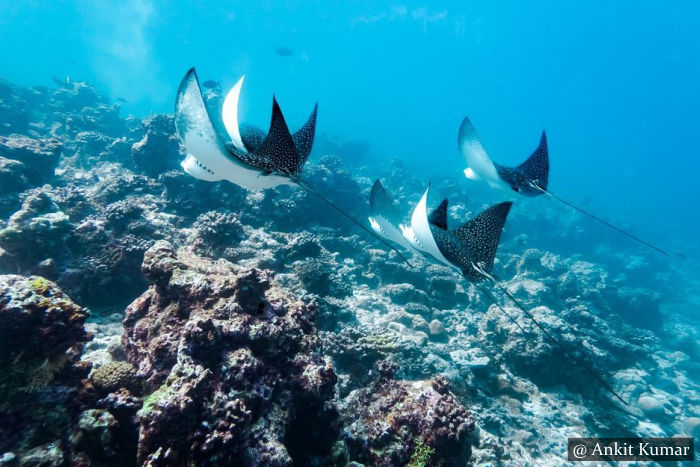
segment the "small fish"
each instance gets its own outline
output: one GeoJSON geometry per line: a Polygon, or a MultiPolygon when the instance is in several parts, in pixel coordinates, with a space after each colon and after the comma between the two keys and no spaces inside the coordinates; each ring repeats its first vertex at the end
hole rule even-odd
{"type": "Polygon", "coordinates": [[[117,101],[115,102],[125,103],[129,103],[129,101],[128,100],[124,98],[119,97],[115,99],[117,101]]]}
{"type": "Polygon", "coordinates": [[[288,57],[293,56],[295,52],[291,49],[284,46],[277,46],[275,49],[276,54],[282,57],[288,57]]]}

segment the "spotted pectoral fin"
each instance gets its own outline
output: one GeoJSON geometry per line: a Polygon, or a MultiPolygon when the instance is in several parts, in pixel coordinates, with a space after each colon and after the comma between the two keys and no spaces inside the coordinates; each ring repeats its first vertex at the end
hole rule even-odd
{"type": "Polygon", "coordinates": [[[548,151],[547,141],[545,132],[543,130],[541,137],[540,142],[537,148],[526,161],[515,168],[527,181],[535,184],[541,189],[546,190],[548,183],[548,174],[549,170],[548,151]]]}
{"type": "Polygon", "coordinates": [[[298,174],[301,168],[300,161],[294,142],[280,108],[274,96],[273,101],[272,116],[269,130],[265,140],[261,143],[254,156],[261,162],[260,168],[282,174],[298,174]]]}
{"type": "Polygon", "coordinates": [[[240,127],[240,133],[242,141],[245,147],[249,153],[254,153],[258,149],[260,145],[264,140],[266,136],[263,130],[253,125],[241,124],[240,127]]]}
{"type": "Polygon", "coordinates": [[[487,272],[491,270],[504,224],[513,202],[503,202],[487,209],[474,218],[470,220],[460,227],[452,231],[455,236],[463,245],[466,249],[470,259],[477,264],[487,272]]]}
{"type": "Polygon", "coordinates": [[[318,103],[316,103],[305,125],[292,135],[294,145],[299,156],[299,160],[300,166],[303,166],[307,159],[311,151],[314,139],[318,107],[318,103]]]}

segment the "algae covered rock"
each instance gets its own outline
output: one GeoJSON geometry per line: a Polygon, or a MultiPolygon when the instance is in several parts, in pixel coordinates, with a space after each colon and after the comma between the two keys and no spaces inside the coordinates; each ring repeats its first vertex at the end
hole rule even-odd
{"type": "Polygon", "coordinates": [[[89,459],[93,460],[105,460],[115,456],[115,448],[119,446],[120,442],[117,438],[119,424],[113,415],[108,411],[97,409],[89,409],[81,413],[75,430],[71,439],[71,444],[78,450],[87,454],[89,459]]]}
{"type": "Polygon", "coordinates": [[[30,184],[34,186],[47,182],[54,174],[54,170],[57,166],[62,149],[62,144],[57,138],[36,139],[18,136],[0,137],[0,157],[22,164],[21,174],[26,180],[30,184]]]}
{"type": "Polygon", "coordinates": [[[328,262],[321,259],[308,259],[306,260],[297,262],[294,271],[297,276],[308,292],[322,296],[330,296],[338,298],[342,298],[352,293],[352,287],[328,262]]]}
{"type": "Polygon", "coordinates": [[[49,196],[44,191],[37,189],[29,193],[22,204],[22,208],[11,216],[7,226],[0,230],[0,247],[6,250],[17,269],[25,270],[36,266],[38,262],[64,253],[66,241],[71,232],[72,226],[67,215],[62,212],[49,196]]]}
{"type": "Polygon", "coordinates": [[[464,465],[469,457],[470,447],[468,438],[475,425],[471,415],[448,389],[446,380],[438,377],[431,380],[405,381],[392,379],[397,368],[396,364],[382,360],[377,366],[380,376],[372,385],[352,392],[343,402],[341,409],[345,416],[345,441],[350,459],[369,465],[464,465]]]}
{"type": "Polygon", "coordinates": [[[151,177],[155,177],[169,170],[178,168],[182,156],[174,122],[173,115],[157,114],[145,118],[142,123],[143,138],[132,145],[131,152],[134,163],[145,174],[151,177]]]}
{"type": "Polygon", "coordinates": [[[167,242],[159,241],[146,253],[143,268],[145,275],[156,284],[128,307],[124,322],[125,332],[123,340],[128,360],[137,367],[138,376],[144,378],[147,391],[138,418],[139,427],[138,461],[155,465],[206,463],[210,465],[290,465],[294,462],[306,463],[315,457],[325,455],[335,438],[335,409],[328,402],[333,395],[336,378],[333,368],[318,352],[319,342],[313,322],[317,312],[315,306],[301,302],[277,285],[269,272],[256,269],[244,269],[222,260],[213,262],[184,250],[174,251],[167,242]]]}
{"type": "Polygon", "coordinates": [[[37,276],[24,277],[13,275],[2,275],[0,279],[0,366],[3,370],[0,376],[0,452],[11,450],[18,452],[51,442],[65,435],[77,415],[83,378],[89,369],[78,361],[82,344],[90,338],[83,326],[88,313],[70,300],[54,283],[37,276]]]}
{"type": "Polygon", "coordinates": [[[230,212],[209,211],[199,216],[193,225],[195,232],[195,238],[197,242],[196,252],[204,256],[216,258],[224,256],[226,249],[236,246],[246,237],[246,232],[237,215],[230,212]]]}

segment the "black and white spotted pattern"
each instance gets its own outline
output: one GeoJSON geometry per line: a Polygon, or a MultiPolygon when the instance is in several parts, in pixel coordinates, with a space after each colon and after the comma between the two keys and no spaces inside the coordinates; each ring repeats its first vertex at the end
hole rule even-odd
{"type": "Polygon", "coordinates": [[[303,167],[311,151],[315,135],[315,130],[318,106],[317,102],[312,112],[304,126],[301,128],[294,134],[292,136],[296,150],[298,154],[300,167],[303,167]]]}
{"type": "Polygon", "coordinates": [[[527,160],[518,166],[513,168],[504,166],[494,163],[499,176],[504,181],[515,191],[523,195],[530,196],[535,196],[543,194],[543,190],[547,190],[549,166],[547,141],[545,132],[543,132],[538,147],[527,160]],[[537,187],[532,187],[533,183],[537,187]]]}
{"type": "Polygon", "coordinates": [[[487,209],[457,229],[449,230],[444,230],[431,224],[431,232],[440,251],[448,261],[461,269],[466,278],[474,282],[484,279],[483,275],[474,268],[475,265],[487,272],[491,271],[504,224],[513,202],[503,202],[487,209]]]}
{"type": "Polygon", "coordinates": [[[232,145],[227,146],[230,152],[245,163],[259,169],[264,173],[272,173],[280,175],[295,176],[300,174],[312,147],[315,132],[317,104],[305,125],[292,136],[277,101],[273,95],[272,117],[268,133],[265,137],[262,131],[252,126],[244,126],[241,135],[245,146],[248,152],[240,151],[232,145]]]}
{"type": "Polygon", "coordinates": [[[240,131],[241,139],[244,145],[248,152],[252,153],[256,152],[264,140],[266,136],[265,132],[261,129],[255,126],[246,124],[242,124],[240,127],[240,131]]]}

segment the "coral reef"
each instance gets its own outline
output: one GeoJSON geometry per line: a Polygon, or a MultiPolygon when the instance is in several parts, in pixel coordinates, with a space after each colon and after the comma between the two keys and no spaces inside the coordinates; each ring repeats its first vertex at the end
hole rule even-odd
{"type": "Polygon", "coordinates": [[[148,176],[155,177],[169,170],[177,168],[182,157],[177,136],[175,130],[174,118],[170,115],[159,114],[148,117],[142,121],[142,127],[137,130],[144,133],[142,139],[131,146],[131,153],[135,166],[148,176]]]}
{"type": "Polygon", "coordinates": [[[90,338],[83,325],[87,317],[87,312],[74,303],[53,283],[39,276],[24,277],[4,274],[0,279],[0,365],[3,369],[0,379],[0,452],[11,452],[22,465],[44,465],[33,460],[42,456],[56,457],[60,462],[45,465],[61,465],[64,457],[62,443],[77,417],[83,400],[89,401],[89,389],[82,382],[91,368],[79,359],[82,344],[90,338]]]}
{"type": "Polygon", "coordinates": [[[8,256],[15,265],[18,270],[31,271],[40,266],[41,261],[53,262],[55,257],[64,254],[64,246],[72,227],[68,216],[60,210],[47,194],[40,190],[34,190],[29,193],[22,204],[22,208],[11,216],[6,227],[0,231],[0,246],[8,252],[8,256]]]}
{"type": "Polygon", "coordinates": [[[133,392],[139,393],[139,382],[136,376],[135,368],[131,363],[123,361],[112,361],[98,367],[91,372],[90,376],[90,380],[98,392],[105,395],[123,388],[128,389],[133,392]]]}
{"type": "MultiPolygon", "coordinates": [[[[446,267],[413,256],[413,268],[308,192],[291,186],[251,193],[227,182],[207,183],[189,176],[177,167],[182,157],[170,115],[121,118],[119,108],[86,82],[59,83],[55,88],[21,88],[0,80],[0,269],[3,291],[0,313],[4,368],[10,368],[0,383],[7,396],[0,425],[0,462],[34,465],[169,464],[177,461],[215,464],[236,458],[264,464],[342,464],[356,462],[417,465],[468,461],[476,465],[562,463],[566,436],[635,433],[657,436],[698,435],[700,360],[696,262],[668,264],[639,254],[550,203],[526,200],[510,214],[493,271],[501,284],[573,352],[600,372],[627,401],[634,418],[619,410],[608,394],[571,364],[562,364],[561,354],[497,287],[494,296],[517,320],[523,331],[504,316],[486,295],[446,267]],[[414,412],[446,430],[428,430],[414,412]]],[[[321,135],[303,177],[359,220],[367,217],[367,196],[374,178],[379,177],[405,213],[426,185],[399,160],[368,159],[367,145],[344,143],[331,135],[321,135]]],[[[454,174],[437,174],[431,203],[449,196],[452,226],[493,201],[454,174]]],[[[221,99],[215,84],[205,92],[208,99],[221,99]]]]}
{"type": "Polygon", "coordinates": [[[227,465],[235,461],[253,465],[287,465],[309,457],[333,438],[333,407],[325,405],[332,397],[336,378],[332,366],[318,353],[319,341],[314,328],[315,307],[297,300],[276,285],[269,272],[255,269],[244,270],[222,260],[215,263],[182,250],[177,253],[168,243],[159,242],[146,252],[143,268],[146,275],[155,285],[128,307],[124,323],[124,343],[128,360],[138,367],[138,376],[144,379],[148,393],[138,416],[140,431],[138,451],[139,461],[153,465],[169,465],[188,462],[227,465]]]}
{"type": "Polygon", "coordinates": [[[447,382],[439,377],[429,381],[398,381],[391,378],[398,366],[388,361],[381,361],[378,365],[379,377],[374,383],[365,388],[353,392],[344,400],[342,409],[346,416],[346,427],[344,433],[350,456],[354,460],[369,465],[464,465],[469,456],[469,436],[474,428],[474,422],[470,415],[447,388],[447,382]]]}

